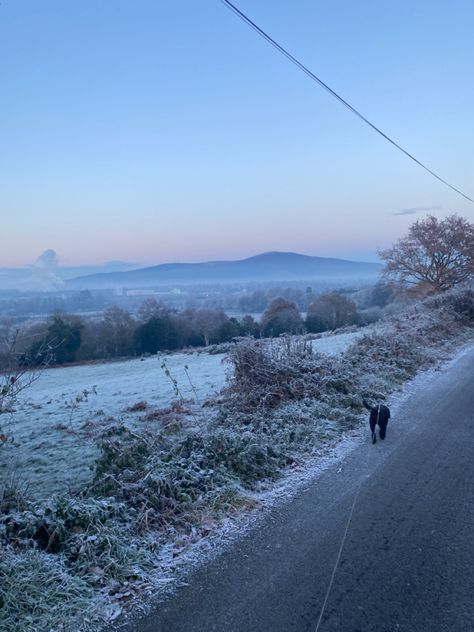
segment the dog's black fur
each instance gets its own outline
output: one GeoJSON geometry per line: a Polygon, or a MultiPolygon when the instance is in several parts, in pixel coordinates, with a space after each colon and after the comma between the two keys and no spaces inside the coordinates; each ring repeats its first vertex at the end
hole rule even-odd
{"type": "Polygon", "coordinates": [[[362,402],[365,408],[370,412],[369,421],[372,437],[372,444],[376,443],[376,425],[378,424],[380,430],[379,433],[380,439],[385,440],[387,425],[390,418],[390,411],[388,407],[382,404],[372,406],[364,399],[362,402]]]}

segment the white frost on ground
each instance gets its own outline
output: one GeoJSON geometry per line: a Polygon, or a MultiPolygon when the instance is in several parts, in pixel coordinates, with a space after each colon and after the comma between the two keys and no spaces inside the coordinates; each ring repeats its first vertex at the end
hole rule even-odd
{"type": "MultiPolygon", "coordinates": [[[[151,409],[165,407],[179,397],[172,382],[161,367],[164,360],[183,398],[202,401],[216,394],[224,387],[226,380],[226,367],[223,354],[211,355],[204,351],[164,354],[141,359],[49,369],[42,372],[38,380],[22,393],[12,414],[1,415],[2,432],[15,440],[3,446],[0,452],[0,474],[9,470],[20,472],[34,494],[42,496],[84,483],[91,475],[91,466],[98,450],[93,439],[77,432],[87,423],[99,425],[109,419],[133,425],[142,423],[143,412],[127,412],[128,408],[140,401],[145,401],[151,409]]],[[[322,353],[336,355],[344,352],[356,338],[364,334],[363,330],[323,336],[310,342],[314,349],[322,353]]]]}
{"type": "Polygon", "coordinates": [[[342,333],[337,335],[326,335],[311,341],[312,348],[317,352],[332,355],[337,355],[345,352],[353,342],[367,333],[367,328],[359,330],[346,333],[342,333]]]}

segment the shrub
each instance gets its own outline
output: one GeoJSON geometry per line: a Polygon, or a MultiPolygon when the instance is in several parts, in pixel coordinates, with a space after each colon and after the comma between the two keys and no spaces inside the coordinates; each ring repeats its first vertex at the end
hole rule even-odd
{"type": "Polygon", "coordinates": [[[161,316],[163,317],[154,316],[145,323],[136,328],[135,335],[136,350],[140,353],[155,353],[162,350],[173,350],[179,348],[180,344],[180,337],[177,325],[171,316],[161,316]]]}
{"type": "Polygon", "coordinates": [[[78,350],[81,344],[81,332],[84,326],[81,320],[76,317],[67,317],[56,315],[52,318],[45,337],[33,343],[29,349],[24,355],[21,360],[21,364],[38,366],[46,363],[50,363],[62,364],[74,361],[78,350]]]}
{"type": "Polygon", "coordinates": [[[32,549],[60,557],[65,570],[74,575],[81,576],[87,583],[107,586],[111,580],[126,581],[143,576],[144,570],[152,568],[149,546],[137,539],[131,537],[136,525],[132,519],[138,512],[112,499],[78,498],[59,496],[46,501],[28,502],[21,511],[13,511],[0,517],[0,539],[4,544],[19,550],[32,549]]]}
{"type": "Polygon", "coordinates": [[[147,525],[153,524],[159,527],[168,524],[184,526],[197,520],[203,511],[218,511],[241,504],[244,497],[243,489],[250,489],[255,482],[264,478],[276,477],[291,458],[275,449],[270,443],[248,433],[243,435],[216,430],[207,434],[187,433],[178,440],[167,440],[155,435],[139,436],[126,431],[122,432],[120,438],[103,444],[101,455],[97,462],[95,477],[91,487],[92,493],[107,497],[111,496],[137,510],[140,515],[147,515],[147,525]]]}

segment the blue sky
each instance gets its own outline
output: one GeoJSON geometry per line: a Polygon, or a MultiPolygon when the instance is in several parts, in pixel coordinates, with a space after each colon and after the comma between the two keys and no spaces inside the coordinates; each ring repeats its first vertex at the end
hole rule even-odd
{"type": "MultiPolygon", "coordinates": [[[[55,248],[64,266],[118,259],[148,263],[238,258],[270,250],[296,251],[317,255],[373,260],[377,251],[405,233],[410,223],[431,211],[440,217],[456,211],[473,222],[474,206],[437,182],[370,130],[251,31],[218,1],[84,0],[78,3],[55,0],[3,0],[0,6],[0,196],[1,222],[0,267],[31,263],[45,248],[55,248]]],[[[332,1],[300,0],[239,0],[238,6],[368,118],[454,185],[474,195],[474,84],[472,80],[474,4],[471,0],[332,1]]]]}

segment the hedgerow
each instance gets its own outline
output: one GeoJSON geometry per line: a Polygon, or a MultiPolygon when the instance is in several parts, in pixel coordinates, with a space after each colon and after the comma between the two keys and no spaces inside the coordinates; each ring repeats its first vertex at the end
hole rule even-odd
{"type": "Polygon", "coordinates": [[[309,341],[297,336],[273,341],[242,339],[229,350],[229,384],[214,403],[203,408],[181,403],[162,411],[146,411],[144,429],[137,433],[119,423],[102,435],[92,481],[76,496],[61,496],[42,501],[28,500],[13,482],[0,488],[0,630],[96,630],[110,618],[110,607],[124,596],[134,597],[153,584],[153,572],[160,549],[178,535],[192,533],[203,524],[251,503],[251,496],[259,481],[277,479],[290,464],[329,440],[335,440],[360,421],[362,396],[380,401],[422,369],[430,366],[457,344],[472,337],[474,321],[474,293],[469,289],[432,298],[375,326],[339,357],[329,357],[314,352],[309,341]]]}

